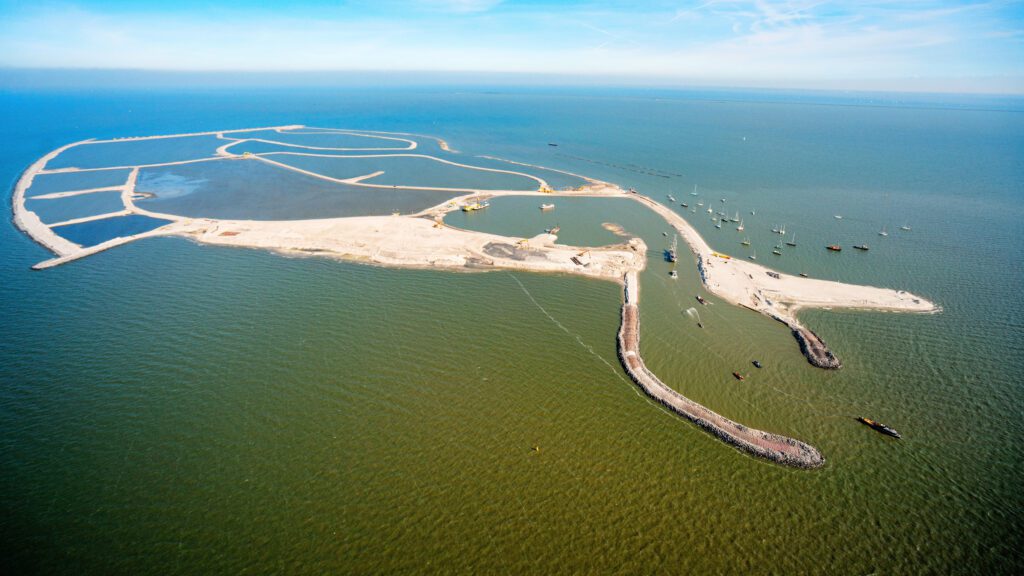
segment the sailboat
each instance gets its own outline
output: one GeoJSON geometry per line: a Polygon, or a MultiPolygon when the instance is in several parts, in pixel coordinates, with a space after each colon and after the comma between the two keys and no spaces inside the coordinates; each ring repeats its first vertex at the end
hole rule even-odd
{"type": "Polygon", "coordinates": [[[884,224],[881,230],[878,234],[881,236],[886,237],[888,236],[888,233],[886,229],[886,225],[885,227],[884,224]]]}
{"type": "Polygon", "coordinates": [[[739,216],[739,212],[737,211],[733,218],[730,220],[733,222],[739,222],[740,220],[739,216]]]}
{"type": "Polygon", "coordinates": [[[795,233],[794,233],[789,241],[786,242],[787,245],[793,247],[797,246],[796,242],[795,241],[795,233]]]}
{"type": "Polygon", "coordinates": [[[694,191],[689,194],[692,196],[696,196],[698,195],[697,190],[697,186],[695,183],[694,187],[694,191]]]}
{"type": "Polygon", "coordinates": [[[707,213],[711,214],[713,213],[713,209],[709,207],[708,209],[707,207],[707,213]]]}
{"type": "Polygon", "coordinates": [[[722,224],[720,222],[715,225],[716,230],[717,229],[721,229],[722,228],[722,224]]]}
{"type": "Polygon", "coordinates": [[[745,246],[749,246],[751,244],[749,240],[749,237],[747,237],[740,243],[745,246]]]}
{"type": "Polygon", "coordinates": [[[910,231],[911,229],[911,227],[909,225],[905,224],[901,226],[900,229],[904,231],[910,231]]]}
{"type": "Polygon", "coordinates": [[[672,202],[675,202],[676,200],[674,196],[670,194],[666,195],[667,199],[672,202]]]}
{"type": "Polygon", "coordinates": [[[743,221],[744,220],[740,219],[739,224],[737,228],[737,231],[743,231],[744,229],[743,221]]]}
{"type": "Polygon", "coordinates": [[[756,251],[752,251],[752,254],[747,257],[751,260],[756,260],[756,251]]]}
{"type": "Polygon", "coordinates": [[[782,254],[782,252],[780,250],[780,246],[776,246],[775,249],[773,249],[772,253],[775,255],[781,256],[782,254]]]}

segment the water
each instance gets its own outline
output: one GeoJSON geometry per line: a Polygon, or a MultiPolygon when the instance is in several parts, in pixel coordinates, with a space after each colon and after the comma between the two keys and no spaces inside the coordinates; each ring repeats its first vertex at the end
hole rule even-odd
{"type": "Polygon", "coordinates": [[[126,237],[150,231],[170,223],[170,220],[160,219],[141,215],[132,214],[128,215],[60,226],[54,230],[59,236],[85,247],[93,246],[115,238],[126,237]]]}
{"type": "Polygon", "coordinates": [[[26,200],[25,205],[26,209],[35,212],[42,222],[49,224],[80,218],[115,212],[125,209],[119,190],[112,192],[98,192],[59,198],[34,200],[30,198],[26,200]]]}
{"type": "MultiPolygon", "coordinates": [[[[736,421],[803,439],[821,449],[829,463],[815,472],[789,470],[745,456],[648,402],[625,378],[614,356],[620,289],[611,283],[559,276],[402,271],[195,244],[181,239],[148,239],[42,273],[27,268],[49,255],[9,225],[0,229],[3,322],[0,326],[0,509],[7,571],[59,573],[388,572],[433,570],[462,572],[1019,573],[1022,448],[1021,313],[1024,120],[1018,102],[944,101],[880,106],[851,96],[592,91],[346,90],[4,93],[2,171],[11,187],[22,169],[54,147],[81,139],[299,123],[437,134],[467,156],[487,153],[588,174],[688,203],[694,182],[709,196],[758,215],[745,222],[760,259],[770,262],[771,223],[797,231],[799,246],[777,259],[780,268],[821,277],[905,288],[941,303],[940,315],[813,311],[800,316],[833,347],[846,366],[833,373],[809,367],[783,325],[716,300],[699,309],[703,331],[686,314],[701,289],[690,257],[681,249],[678,280],[668,278],[662,222],[633,202],[557,198],[554,212],[540,212],[538,198],[500,198],[480,214],[448,216],[452,224],[531,236],[558,222],[564,242],[597,245],[621,241],[600,223],[616,222],[651,246],[641,302],[644,360],[666,383],[736,421]],[[902,431],[905,440],[893,443],[851,420],[863,413],[902,431]],[[871,243],[871,252],[828,255],[824,242],[871,243]],[[742,383],[731,379],[732,370],[749,371],[752,358],[766,365],[742,383]],[[906,219],[913,232],[893,230],[906,219]],[[890,238],[875,236],[888,222],[890,238]]],[[[735,230],[710,231],[703,217],[694,221],[716,249],[742,255],[735,230]]]]}

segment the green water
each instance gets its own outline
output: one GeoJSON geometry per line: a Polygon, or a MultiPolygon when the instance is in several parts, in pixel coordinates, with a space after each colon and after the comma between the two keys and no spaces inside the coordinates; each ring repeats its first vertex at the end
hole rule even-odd
{"type": "MultiPolygon", "coordinates": [[[[1020,186],[1006,188],[1019,169],[1019,137],[996,130],[988,119],[973,128],[954,111],[956,130],[1006,144],[1007,152],[966,171],[948,186],[901,162],[891,167],[891,208],[909,205],[915,230],[906,236],[890,230],[892,245],[832,259],[821,250],[833,211],[848,215],[856,236],[876,233],[885,194],[857,197],[864,183],[828,195],[825,208],[811,207],[811,194],[850,177],[799,167],[792,186],[756,186],[752,170],[716,171],[718,195],[766,214],[758,227],[785,217],[802,244],[778,266],[806,267],[815,276],[908,288],[942,304],[941,315],[813,311],[801,315],[834,349],[846,366],[836,373],[810,367],[783,325],[716,300],[700,309],[703,331],[686,314],[700,288],[691,258],[684,254],[673,282],[661,257],[664,224],[635,202],[557,198],[554,212],[538,211],[539,198],[499,198],[485,212],[449,215],[451,225],[529,237],[556,223],[566,243],[600,245],[621,240],[599,225],[612,221],[643,237],[652,250],[641,288],[642,346],[649,367],[678,391],[744,424],[797,437],[819,448],[829,461],[818,471],[791,470],[748,457],[651,403],[626,379],[614,355],[621,289],[614,283],[551,275],[404,271],[206,246],[177,239],[149,239],[42,273],[27,270],[47,254],[9,226],[3,228],[0,429],[0,513],[6,572],[97,574],[292,573],[1015,573],[1021,566],[1021,432],[1020,186]],[[905,435],[896,443],[852,421],[861,413],[891,424],[905,435]],[[740,384],[728,375],[737,369],[756,373],[740,384]]],[[[787,129],[789,111],[706,103],[623,100],[519,95],[342,95],[298,94],[168,96],[40,96],[10,104],[20,117],[38,109],[110,111],[110,116],[83,117],[80,134],[61,122],[13,148],[3,165],[8,179],[56,145],[86,137],[137,133],[113,119],[127,100],[151,117],[145,133],[296,123],[435,132],[468,153],[520,148],[518,159],[549,165],[576,142],[593,142],[577,154],[673,171],[667,160],[696,145],[649,124],[633,134],[626,129],[646,107],[701,128],[700,118],[759,118],[760,132],[786,134],[811,149],[821,142],[787,129]],[[622,121],[605,129],[595,121],[611,108],[622,121]],[[450,130],[429,130],[434,122],[449,122],[450,130]]],[[[682,200],[693,183],[594,165],[598,176],[682,200]]],[[[835,110],[831,135],[849,155],[860,148],[856,136],[880,111],[835,110]]],[[[735,124],[708,121],[704,143],[710,165],[745,166],[717,137],[735,124]]],[[[756,161],[766,182],[783,178],[768,155],[756,161]]],[[[735,230],[711,245],[735,253],[735,230]]],[[[781,148],[771,153],[809,163],[806,156],[781,148]]],[[[875,182],[886,178],[876,169],[861,179],[875,182]]]]}

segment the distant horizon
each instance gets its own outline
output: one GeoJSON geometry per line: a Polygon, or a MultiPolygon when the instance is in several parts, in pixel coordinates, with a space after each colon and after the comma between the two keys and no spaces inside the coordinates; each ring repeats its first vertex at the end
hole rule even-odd
{"type": "Polygon", "coordinates": [[[133,0],[43,0],[31,3],[0,0],[0,68],[75,70],[135,70],[200,73],[314,73],[471,74],[535,75],[550,83],[567,76],[572,82],[905,92],[1024,94],[1024,3],[1008,0],[918,0],[910,3],[879,0],[651,0],[629,4],[612,0],[301,0],[282,6],[227,0],[213,4],[190,0],[163,3],[133,0]]]}
{"type": "Polygon", "coordinates": [[[962,82],[951,86],[946,79],[924,78],[896,89],[883,79],[866,79],[813,83],[784,81],[745,83],[740,80],[716,82],[702,79],[632,75],[566,74],[539,72],[452,71],[436,70],[208,70],[182,69],[26,67],[0,66],[0,89],[37,88],[41,89],[114,87],[135,88],[171,86],[185,88],[243,87],[262,88],[287,87],[381,87],[394,86],[451,87],[596,88],[623,89],[760,91],[764,92],[841,93],[1012,97],[1024,95],[1024,84],[1014,79],[958,79],[962,82]],[[1003,90],[998,90],[996,80],[1003,80],[1003,90]]]}

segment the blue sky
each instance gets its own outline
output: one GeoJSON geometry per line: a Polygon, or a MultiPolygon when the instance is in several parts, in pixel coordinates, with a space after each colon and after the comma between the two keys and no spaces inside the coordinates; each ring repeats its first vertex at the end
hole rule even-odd
{"type": "Polygon", "coordinates": [[[160,2],[33,2],[0,0],[0,66],[30,68],[136,68],[160,70],[291,70],[480,71],[592,76],[637,83],[1024,93],[1024,0],[965,2],[922,0],[700,0],[696,1],[410,0],[301,1],[288,3],[175,0],[160,2]]]}

